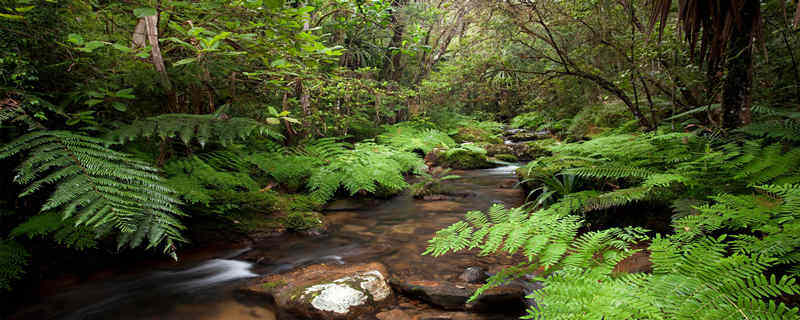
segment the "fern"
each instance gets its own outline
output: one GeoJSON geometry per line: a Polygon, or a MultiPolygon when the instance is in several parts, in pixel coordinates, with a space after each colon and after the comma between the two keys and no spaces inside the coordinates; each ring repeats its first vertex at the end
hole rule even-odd
{"type": "Polygon", "coordinates": [[[408,172],[421,173],[424,166],[421,159],[412,153],[397,150],[393,148],[372,143],[358,143],[355,148],[328,160],[328,164],[314,171],[309,178],[308,187],[312,191],[311,196],[319,202],[324,202],[332,198],[340,187],[346,189],[351,196],[360,192],[377,193],[379,188],[388,193],[397,193],[408,186],[402,174],[408,172]]]}
{"type": "Polygon", "coordinates": [[[276,139],[284,138],[280,133],[268,125],[249,118],[225,118],[214,115],[170,114],[164,114],[158,116],[137,120],[110,133],[108,139],[122,143],[140,138],[158,137],[164,139],[177,137],[185,144],[195,141],[204,147],[209,142],[219,143],[226,145],[233,143],[237,139],[243,139],[253,135],[264,136],[276,139]]]}
{"type": "Polygon", "coordinates": [[[796,294],[800,288],[793,278],[769,276],[762,274],[771,264],[757,256],[735,254],[726,256],[726,246],[721,239],[705,238],[689,246],[680,245],[665,238],[656,237],[649,248],[655,271],[651,274],[614,275],[606,268],[588,268],[568,267],[543,280],[545,287],[529,296],[537,301],[538,308],[531,308],[526,318],[537,319],[773,319],[799,319],[798,310],[772,300],[784,294],[796,294]]]}
{"type": "Polygon", "coordinates": [[[93,229],[87,226],[75,225],[77,218],[72,218],[65,221],[58,212],[48,212],[33,216],[23,223],[11,230],[10,237],[15,238],[22,236],[27,236],[28,238],[45,237],[49,237],[57,243],[64,246],[81,250],[97,246],[96,235],[93,229]]]}
{"type": "Polygon", "coordinates": [[[103,146],[105,141],[65,131],[37,131],[23,136],[0,148],[0,160],[22,153],[28,153],[27,157],[16,170],[14,181],[27,186],[20,196],[26,196],[41,190],[46,184],[57,186],[40,210],[44,212],[59,209],[63,219],[75,218],[73,225],[91,227],[100,237],[114,230],[119,233],[118,246],[137,247],[146,241],[148,247],[162,245],[165,252],[174,255],[175,242],[184,241],[179,232],[183,227],[176,218],[182,214],[178,208],[178,201],[173,197],[174,191],[164,185],[157,170],[125,154],[111,150],[103,146]]]}
{"type": "Polygon", "coordinates": [[[25,272],[25,268],[29,262],[28,259],[30,255],[29,254],[22,245],[12,240],[0,240],[0,291],[7,291],[12,289],[12,282],[20,279],[25,272]]]}
{"type": "Polygon", "coordinates": [[[404,151],[420,151],[426,154],[430,152],[437,147],[449,147],[455,145],[455,141],[446,134],[434,129],[418,129],[410,126],[398,125],[386,128],[388,131],[378,136],[378,142],[391,146],[404,151]]]}

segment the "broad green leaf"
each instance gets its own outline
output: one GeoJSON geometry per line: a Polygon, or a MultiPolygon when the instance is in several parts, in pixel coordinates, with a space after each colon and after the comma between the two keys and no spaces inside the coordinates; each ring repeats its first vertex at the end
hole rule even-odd
{"type": "Polygon", "coordinates": [[[128,89],[123,89],[116,92],[115,95],[116,97],[121,98],[129,99],[133,99],[137,98],[132,94],[134,89],[132,88],[126,88],[128,89]]]}
{"type": "Polygon", "coordinates": [[[284,3],[284,0],[263,0],[263,4],[266,8],[271,9],[277,9],[283,7],[284,3]]]}
{"type": "Polygon", "coordinates": [[[267,108],[269,113],[274,116],[278,114],[277,110],[272,106],[268,106],[267,108]]]}
{"type": "Polygon", "coordinates": [[[157,15],[157,13],[156,9],[147,7],[142,7],[144,8],[137,8],[133,10],[133,14],[138,18],[141,18],[147,16],[152,16],[157,15]]]}
{"type": "Polygon", "coordinates": [[[33,5],[29,6],[23,7],[18,7],[14,9],[17,12],[21,13],[25,13],[35,8],[35,6],[33,5]]]}
{"type": "Polygon", "coordinates": [[[84,41],[83,37],[79,34],[72,33],[68,35],[68,41],[78,46],[83,45],[84,41]]]}
{"type": "Polygon", "coordinates": [[[85,43],[84,47],[80,48],[77,49],[84,52],[91,52],[98,48],[102,47],[106,44],[105,43],[101,41],[90,41],[86,43],[85,43]]]}
{"type": "Polygon", "coordinates": [[[122,112],[126,111],[127,110],[127,106],[121,102],[115,101],[113,102],[112,103],[112,107],[116,110],[122,112]]]}
{"type": "Polygon", "coordinates": [[[184,58],[186,59],[182,59],[173,64],[173,66],[178,66],[192,63],[196,61],[198,59],[194,58],[184,58]]]}
{"type": "Polygon", "coordinates": [[[272,61],[270,64],[271,67],[275,67],[280,68],[287,65],[289,63],[284,59],[277,59],[279,60],[272,61]]]}
{"type": "Polygon", "coordinates": [[[279,119],[271,117],[269,118],[267,118],[266,121],[267,123],[272,125],[276,125],[280,123],[279,119]]]}
{"type": "Polygon", "coordinates": [[[124,45],[123,45],[116,43],[112,43],[112,47],[115,49],[125,53],[128,53],[132,51],[132,49],[124,45]]]}
{"type": "Polygon", "coordinates": [[[103,102],[103,100],[99,99],[90,99],[86,101],[85,104],[91,107],[103,102]]]}
{"type": "Polygon", "coordinates": [[[24,18],[23,16],[19,15],[14,15],[10,14],[0,13],[0,17],[11,20],[23,20],[24,18]]]}
{"type": "Polygon", "coordinates": [[[291,123],[297,124],[301,124],[302,123],[298,120],[294,118],[287,117],[283,117],[283,119],[291,123]]]}

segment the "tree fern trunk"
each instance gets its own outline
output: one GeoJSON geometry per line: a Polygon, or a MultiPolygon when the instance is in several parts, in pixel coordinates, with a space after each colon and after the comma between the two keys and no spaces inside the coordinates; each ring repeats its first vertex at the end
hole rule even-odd
{"type": "Polygon", "coordinates": [[[734,28],[726,54],[727,58],[726,64],[727,74],[724,85],[722,106],[723,114],[723,128],[736,128],[750,122],[751,91],[753,78],[752,61],[752,39],[754,35],[755,24],[759,15],[760,5],[759,0],[746,0],[741,11],[740,19],[734,28]]]}

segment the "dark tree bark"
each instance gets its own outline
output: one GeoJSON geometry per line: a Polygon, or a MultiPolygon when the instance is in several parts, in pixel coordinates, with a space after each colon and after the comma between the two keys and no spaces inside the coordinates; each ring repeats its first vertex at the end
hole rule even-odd
{"type": "Polygon", "coordinates": [[[726,62],[727,76],[724,83],[722,107],[723,113],[723,128],[736,128],[750,122],[751,91],[753,78],[752,62],[753,54],[753,48],[754,24],[749,22],[759,15],[760,5],[759,0],[746,0],[741,12],[741,23],[734,27],[736,31],[732,33],[729,45],[726,52],[726,62]]]}
{"type": "MultiPolygon", "coordinates": [[[[404,7],[408,2],[408,0],[394,0],[392,3],[391,26],[393,34],[389,44],[389,48],[401,48],[405,27],[405,22],[400,19],[400,9],[404,7]]],[[[389,80],[398,80],[402,72],[402,68],[400,67],[402,54],[390,51],[386,58],[383,68],[383,78],[389,80]]]]}

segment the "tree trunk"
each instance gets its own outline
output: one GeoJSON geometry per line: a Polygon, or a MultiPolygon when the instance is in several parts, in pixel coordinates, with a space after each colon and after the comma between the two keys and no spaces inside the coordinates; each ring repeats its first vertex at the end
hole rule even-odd
{"type": "MultiPolygon", "coordinates": [[[[390,51],[392,48],[401,48],[405,27],[405,23],[400,18],[400,9],[404,7],[407,4],[408,0],[392,0],[391,26],[393,34],[389,44],[390,51]]],[[[397,81],[400,77],[402,71],[400,67],[402,54],[391,51],[387,56],[383,67],[384,79],[397,81]]]]}
{"type": "Polygon", "coordinates": [[[739,127],[750,122],[751,91],[753,78],[752,61],[753,52],[752,39],[754,35],[754,22],[760,10],[760,0],[746,0],[741,12],[740,21],[731,37],[730,43],[726,52],[726,62],[727,76],[724,83],[722,107],[723,113],[723,127],[730,129],[739,127]]]}
{"type": "Polygon", "coordinates": [[[159,74],[161,83],[164,88],[168,98],[168,109],[174,111],[177,106],[177,97],[167,73],[161,52],[158,40],[158,15],[142,17],[136,27],[133,38],[134,44],[143,44],[143,38],[147,39],[147,41],[151,46],[151,61],[154,67],[159,74]],[[145,33],[144,37],[140,33],[143,31],[145,33]]]}

